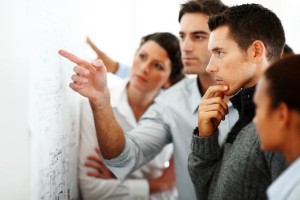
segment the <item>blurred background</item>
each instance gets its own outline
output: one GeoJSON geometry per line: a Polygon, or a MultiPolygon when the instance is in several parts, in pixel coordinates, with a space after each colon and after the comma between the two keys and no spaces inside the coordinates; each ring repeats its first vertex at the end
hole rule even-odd
{"type": "MultiPolygon", "coordinates": [[[[142,0],[119,0],[115,1],[93,0],[87,1],[86,10],[84,10],[86,21],[82,23],[86,25],[86,32],[99,48],[106,52],[115,59],[130,65],[140,38],[144,35],[157,31],[168,31],[178,35],[179,26],[178,19],[178,13],[181,2],[182,4],[186,0],[154,0],[150,1],[142,0]]],[[[296,53],[300,53],[300,41],[298,37],[300,33],[300,13],[298,9],[300,4],[300,2],[296,0],[287,0],[289,1],[278,0],[222,0],[227,5],[233,5],[247,3],[259,3],[275,12],[282,21],[286,35],[287,43],[296,53]]],[[[91,56],[93,52],[87,49],[87,56],[91,56]]]]}

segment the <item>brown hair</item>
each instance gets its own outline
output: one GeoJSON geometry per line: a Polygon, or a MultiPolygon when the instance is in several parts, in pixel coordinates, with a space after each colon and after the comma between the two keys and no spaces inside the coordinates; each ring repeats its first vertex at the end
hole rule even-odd
{"type": "Polygon", "coordinates": [[[184,14],[189,13],[203,13],[209,16],[215,14],[219,13],[223,11],[227,8],[220,0],[201,0],[195,1],[196,0],[191,0],[183,4],[181,4],[178,20],[180,22],[184,14]]]}

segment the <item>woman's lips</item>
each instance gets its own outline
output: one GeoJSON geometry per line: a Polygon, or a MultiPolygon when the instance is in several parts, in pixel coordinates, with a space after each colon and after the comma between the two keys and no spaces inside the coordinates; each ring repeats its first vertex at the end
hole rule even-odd
{"type": "Polygon", "coordinates": [[[147,81],[144,77],[137,75],[136,74],[136,79],[143,82],[147,82],[147,81]]]}

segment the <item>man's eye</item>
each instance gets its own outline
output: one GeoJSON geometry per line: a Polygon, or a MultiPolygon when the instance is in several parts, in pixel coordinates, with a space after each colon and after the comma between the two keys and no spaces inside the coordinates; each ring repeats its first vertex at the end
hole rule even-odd
{"type": "Polygon", "coordinates": [[[197,35],[196,34],[195,39],[200,40],[206,39],[205,38],[205,37],[201,35],[197,35]]]}
{"type": "Polygon", "coordinates": [[[218,51],[216,52],[218,57],[222,57],[224,54],[224,52],[220,51],[218,51]]]}

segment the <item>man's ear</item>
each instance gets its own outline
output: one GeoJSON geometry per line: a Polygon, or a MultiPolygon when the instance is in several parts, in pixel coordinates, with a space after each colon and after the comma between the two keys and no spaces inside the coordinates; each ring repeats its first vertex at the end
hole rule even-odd
{"type": "Polygon", "coordinates": [[[252,55],[251,53],[252,57],[256,63],[260,62],[264,57],[266,53],[266,49],[264,44],[263,42],[259,40],[256,40],[252,43],[251,47],[252,55]]]}

